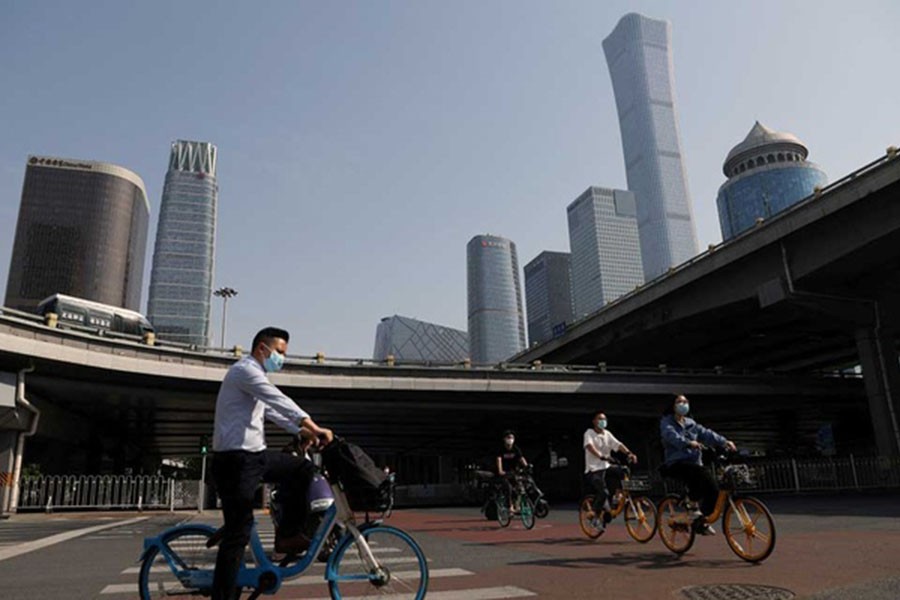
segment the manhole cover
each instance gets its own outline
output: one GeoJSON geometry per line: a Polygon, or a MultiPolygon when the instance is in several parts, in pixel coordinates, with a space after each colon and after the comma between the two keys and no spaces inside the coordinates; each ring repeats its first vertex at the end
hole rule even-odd
{"type": "Polygon", "coordinates": [[[681,590],[681,596],[687,600],[787,600],[795,597],[794,593],[786,589],[762,585],[746,584],[713,584],[711,585],[689,586],[681,590]]]}

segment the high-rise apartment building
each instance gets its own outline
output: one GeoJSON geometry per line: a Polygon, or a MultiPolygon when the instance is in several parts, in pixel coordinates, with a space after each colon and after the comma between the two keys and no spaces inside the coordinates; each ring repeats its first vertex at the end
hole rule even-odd
{"type": "Polygon", "coordinates": [[[385,360],[389,356],[393,356],[397,361],[418,362],[449,363],[459,362],[469,357],[469,345],[467,332],[403,316],[395,315],[383,318],[377,327],[375,346],[373,356],[373,360],[385,360]]]}
{"type": "Polygon", "coordinates": [[[476,364],[488,364],[502,362],[525,348],[525,333],[518,261],[515,244],[508,239],[491,235],[477,235],[467,243],[467,269],[468,329],[471,361],[476,364]]]}
{"type": "Polygon", "coordinates": [[[644,283],[641,259],[641,247],[639,242],[635,195],[629,191],[609,189],[591,186],[567,207],[571,258],[572,293],[575,318],[582,318],[644,283]]]}
{"type": "Polygon", "coordinates": [[[674,72],[671,48],[671,26],[667,21],[652,19],[634,13],[623,16],[612,33],[602,42],[613,85],[621,133],[628,188],[635,193],[644,276],[648,281],[697,254],[697,242],[678,126],[674,89],[674,72]]]}
{"type": "Polygon", "coordinates": [[[149,221],[149,206],[143,181],[132,171],[112,164],[87,160],[37,156],[28,156],[4,305],[22,311],[34,311],[41,300],[56,293],[60,293],[133,310],[140,310],[143,272],[149,221]]]}
{"type": "Polygon", "coordinates": [[[216,176],[217,149],[212,143],[180,140],[172,143],[168,168],[163,192],[152,267],[147,316],[161,339],[204,346],[208,344],[209,321],[213,276],[216,218],[218,187],[216,176]]]}
{"type": "Polygon", "coordinates": [[[717,200],[718,211],[723,240],[727,240],[751,227],[760,219],[766,219],[814,193],[816,187],[826,187],[827,175],[819,166],[806,160],[808,153],[807,147],[795,136],[789,133],[775,132],[757,121],[744,140],[730,151],[723,166],[723,171],[728,179],[719,189],[717,200]]]}
{"type": "Polygon", "coordinates": [[[565,332],[567,325],[573,321],[573,311],[570,270],[571,257],[570,253],[543,251],[524,267],[528,336],[529,344],[534,345],[558,336],[565,332]]]}

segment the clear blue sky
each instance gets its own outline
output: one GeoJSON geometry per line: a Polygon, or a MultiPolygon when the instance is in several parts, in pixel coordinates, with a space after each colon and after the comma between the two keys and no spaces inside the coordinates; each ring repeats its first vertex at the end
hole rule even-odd
{"type": "MultiPolygon", "coordinates": [[[[543,249],[568,250],[565,206],[588,186],[626,187],[619,129],[601,42],[623,14],[633,11],[672,21],[678,112],[700,247],[721,240],[714,202],[724,157],[756,121],[798,135],[810,147],[810,155],[834,180],[900,143],[898,58],[900,5],[897,1],[787,2],[458,1],[264,2],[32,2],[0,0],[0,287],[5,288],[26,158],[29,153],[109,161],[136,171],[146,183],[152,210],[143,306],[170,141],[181,138],[210,141],[218,145],[220,186],[216,284],[237,288],[241,294],[229,304],[229,342],[245,344],[260,325],[281,324],[294,332],[291,353],[370,357],[379,318],[396,313],[466,329],[465,244],[473,235],[488,232],[516,241],[522,266],[543,249]]],[[[212,325],[218,339],[220,302],[216,299],[212,325]]]]}

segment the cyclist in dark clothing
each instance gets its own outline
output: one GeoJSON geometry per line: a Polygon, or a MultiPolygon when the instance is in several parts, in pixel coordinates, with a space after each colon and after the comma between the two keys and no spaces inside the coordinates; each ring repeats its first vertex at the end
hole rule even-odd
{"type": "MultiPolygon", "coordinates": [[[[515,433],[511,430],[506,430],[503,435],[504,441],[503,445],[496,458],[496,472],[499,478],[503,480],[507,496],[512,502],[512,485],[510,480],[516,468],[520,466],[524,468],[529,465],[521,450],[515,443],[515,433]]],[[[513,511],[519,510],[514,502],[510,507],[513,511]]]]}

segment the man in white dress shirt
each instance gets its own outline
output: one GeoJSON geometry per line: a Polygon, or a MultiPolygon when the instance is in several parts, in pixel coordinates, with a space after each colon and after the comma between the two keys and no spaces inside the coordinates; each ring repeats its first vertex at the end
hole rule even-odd
{"type": "Polygon", "coordinates": [[[314,466],[303,457],[277,451],[267,451],[264,432],[264,421],[269,420],[291,433],[305,432],[326,443],[333,439],[333,432],[318,426],[309,415],[268,380],[267,374],[282,369],[289,339],[288,331],[268,326],[257,334],[253,341],[252,352],[229,368],[218,393],[215,411],[213,445],[214,457],[212,471],[217,490],[222,502],[224,522],[224,533],[217,556],[212,593],[213,600],[228,600],[239,597],[235,582],[253,524],[253,505],[257,486],[263,481],[280,483],[284,492],[284,515],[276,535],[275,549],[279,552],[301,552],[308,547],[309,541],[301,530],[306,510],[306,492],[314,473],[314,466]]]}

